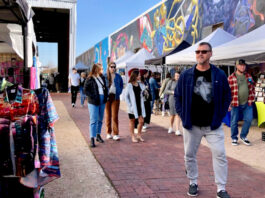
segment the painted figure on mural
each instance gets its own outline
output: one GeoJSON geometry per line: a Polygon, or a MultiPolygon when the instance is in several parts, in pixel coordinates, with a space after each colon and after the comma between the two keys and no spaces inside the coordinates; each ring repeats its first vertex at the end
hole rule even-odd
{"type": "Polygon", "coordinates": [[[251,9],[251,4],[248,3],[248,0],[239,0],[239,1],[235,10],[234,19],[234,30],[233,34],[236,36],[239,36],[245,34],[251,27],[255,25],[255,22],[253,14],[251,12],[250,7],[251,9]]]}

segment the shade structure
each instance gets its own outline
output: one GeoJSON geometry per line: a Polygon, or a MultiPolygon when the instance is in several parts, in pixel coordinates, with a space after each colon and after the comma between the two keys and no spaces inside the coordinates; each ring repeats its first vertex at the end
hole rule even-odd
{"type": "Polygon", "coordinates": [[[205,38],[193,45],[177,53],[170,55],[166,57],[166,64],[172,64],[191,65],[196,63],[196,61],[195,52],[198,47],[199,43],[203,42],[207,42],[209,43],[214,47],[221,45],[237,38],[227,32],[220,28],[219,28],[213,32],[205,38]]]}
{"type": "Polygon", "coordinates": [[[260,63],[265,62],[265,25],[263,25],[258,28],[236,39],[219,46],[213,49],[213,57],[211,58],[211,62],[222,65],[233,65],[235,64],[235,60],[239,58],[245,59],[248,64],[260,63]]]}
{"type": "Polygon", "coordinates": [[[76,68],[78,70],[88,70],[89,68],[89,67],[85,65],[81,62],[79,62],[73,67],[76,68]]]}
{"type": "Polygon", "coordinates": [[[117,68],[121,67],[126,64],[126,60],[130,58],[130,57],[134,55],[135,54],[131,51],[126,51],[128,52],[124,52],[126,53],[121,57],[115,61],[114,61],[116,64],[117,68]]]}
{"type": "Polygon", "coordinates": [[[166,56],[168,56],[172,54],[176,53],[187,48],[191,46],[188,42],[184,41],[182,41],[176,48],[169,52],[163,55],[156,58],[146,60],[145,63],[147,65],[164,65],[165,63],[166,56]]]}
{"type": "Polygon", "coordinates": [[[135,54],[129,58],[124,62],[123,62],[122,66],[120,63],[119,67],[117,65],[117,68],[123,68],[127,69],[135,67],[138,68],[143,68],[145,65],[145,60],[153,58],[155,58],[155,56],[150,53],[144,48],[141,49],[135,54]]]}

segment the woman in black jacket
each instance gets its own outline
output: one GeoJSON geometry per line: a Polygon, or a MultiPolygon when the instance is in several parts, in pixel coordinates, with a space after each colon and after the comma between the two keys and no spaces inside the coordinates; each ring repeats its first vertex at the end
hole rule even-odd
{"type": "Polygon", "coordinates": [[[108,90],[107,88],[105,79],[103,75],[102,76],[103,69],[102,65],[99,63],[93,65],[92,69],[85,83],[84,87],[84,91],[87,96],[88,100],[88,108],[90,116],[90,136],[91,140],[90,145],[91,147],[95,147],[95,143],[94,139],[95,137],[98,142],[102,143],[104,142],[100,135],[101,133],[102,123],[104,115],[105,105],[108,95],[108,90]]]}

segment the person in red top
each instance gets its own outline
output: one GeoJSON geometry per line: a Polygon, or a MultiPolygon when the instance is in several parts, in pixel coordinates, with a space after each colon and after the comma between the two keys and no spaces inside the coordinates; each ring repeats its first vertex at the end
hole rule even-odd
{"type": "Polygon", "coordinates": [[[229,85],[231,89],[232,101],[230,105],[231,115],[231,131],[232,145],[238,145],[238,126],[239,116],[242,111],[244,123],[240,134],[240,138],[245,145],[251,145],[249,140],[247,138],[253,117],[253,113],[252,104],[255,98],[255,83],[251,75],[246,72],[246,65],[245,60],[241,59],[236,61],[236,71],[229,76],[228,79],[229,85]]]}

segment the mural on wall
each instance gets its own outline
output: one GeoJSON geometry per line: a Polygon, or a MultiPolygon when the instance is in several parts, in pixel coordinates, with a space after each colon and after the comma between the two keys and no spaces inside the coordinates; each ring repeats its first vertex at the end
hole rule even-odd
{"type": "Polygon", "coordinates": [[[94,47],[91,48],[77,57],[76,59],[76,63],[79,63],[80,62],[84,64],[85,65],[89,66],[91,68],[93,66],[94,62],[94,47]]]}
{"type": "Polygon", "coordinates": [[[265,8],[264,0],[214,0],[210,1],[202,1],[203,13],[203,27],[212,25],[223,22],[224,24],[224,30],[236,36],[240,36],[258,27],[263,24],[264,24],[264,20],[265,8]]]}
{"type": "Polygon", "coordinates": [[[146,14],[142,16],[126,27],[115,34],[111,35],[111,60],[115,60],[122,56],[125,52],[129,50],[133,51],[135,49],[140,47],[146,49],[150,52],[154,54],[155,56],[159,56],[174,49],[176,47],[184,40],[185,40],[193,44],[198,40],[200,36],[198,31],[201,27],[199,11],[200,7],[200,0],[168,0],[146,14]]]}
{"type": "Polygon", "coordinates": [[[124,28],[118,32],[114,34],[110,37],[111,41],[111,52],[110,56],[112,61],[117,59],[124,55],[125,52],[129,50],[134,51],[134,49],[139,48],[140,46],[140,44],[137,29],[138,29],[137,24],[137,22],[136,21],[124,28]]]}
{"type": "Polygon", "coordinates": [[[109,52],[108,47],[108,37],[107,37],[100,42],[98,43],[94,46],[94,62],[97,63],[101,63],[103,67],[104,72],[106,72],[107,68],[107,61],[109,52]]]}

